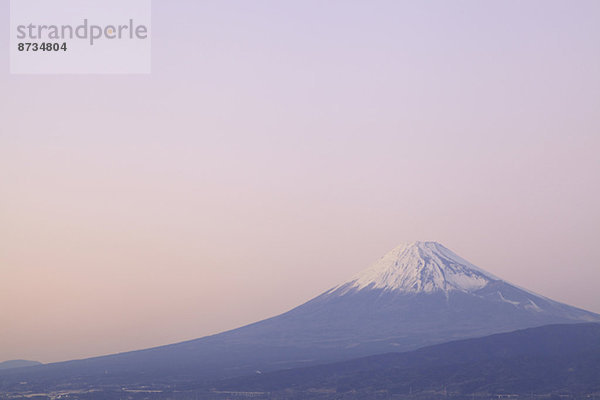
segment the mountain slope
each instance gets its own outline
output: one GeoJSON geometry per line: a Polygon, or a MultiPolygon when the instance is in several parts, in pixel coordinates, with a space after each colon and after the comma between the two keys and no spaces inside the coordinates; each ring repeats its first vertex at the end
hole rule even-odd
{"type": "MultiPolygon", "coordinates": [[[[525,328],[552,324],[600,321],[599,315],[559,303],[516,287],[473,265],[438,243],[430,242],[416,242],[396,248],[363,272],[306,303],[284,314],[217,335],[167,346],[91,359],[35,367],[28,374],[34,374],[37,382],[71,382],[74,377],[92,377],[99,382],[125,382],[142,379],[153,381],[176,376],[182,379],[209,379],[238,376],[258,370],[266,371],[339,360],[394,351],[406,351],[433,344],[525,328]]],[[[0,374],[0,388],[14,385],[20,378],[16,373],[0,374]]]]}
{"type": "Polygon", "coordinates": [[[547,394],[558,391],[570,394],[587,394],[600,391],[600,324],[553,325],[440,344],[405,353],[390,353],[336,363],[281,371],[228,380],[217,384],[218,390],[280,392],[285,392],[288,397],[305,392],[335,393],[353,392],[362,393],[363,398],[368,393],[378,393],[382,395],[381,391],[398,394],[441,393],[446,391],[450,394],[497,394],[501,393],[522,394],[547,394]]]}

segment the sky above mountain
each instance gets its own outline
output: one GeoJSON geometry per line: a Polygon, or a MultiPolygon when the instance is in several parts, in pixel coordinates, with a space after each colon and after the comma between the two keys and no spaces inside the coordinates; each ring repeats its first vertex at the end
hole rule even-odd
{"type": "MultiPolygon", "coordinates": [[[[0,34],[0,243],[0,302],[5,305],[0,313],[0,359],[54,361],[142,348],[211,334],[281,313],[346,280],[402,241],[436,240],[493,274],[559,301],[600,313],[599,281],[600,193],[600,121],[600,53],[598,49],[600,4],[596,1],[496,1],[434,2],[186,1],[153,3],[153,73],[149,76],[8,76],[8,36],[0,34]]],[[[0,20],[8,21],[8,2],[1,2],[0,20]]]]}

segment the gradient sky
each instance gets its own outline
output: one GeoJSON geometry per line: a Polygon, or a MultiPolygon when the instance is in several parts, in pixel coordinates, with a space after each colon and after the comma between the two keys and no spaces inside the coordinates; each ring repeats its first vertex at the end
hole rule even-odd
{"type": "MultiPolygon", "coordinates": [[[[437,240],[477,265],[509,281],[560,301],[600,313],[600,152],[600,1],[533,0],[461,1],[263,1],[153,1],[153,74],[148,76],[9,76],[8,31],[2,29],[0,44],[0,360],[22,358],[50,362],[142,348],[204,336],[278,314],[349,278],[402,241],[437,240]]],[[[8,24],[8,0],[0,0],[0,22],[8,24]]]]}

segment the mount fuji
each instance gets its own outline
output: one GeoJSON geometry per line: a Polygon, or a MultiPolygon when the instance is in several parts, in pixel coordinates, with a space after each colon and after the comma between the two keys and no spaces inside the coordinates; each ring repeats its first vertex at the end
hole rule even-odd
{"type": "Polygon", "coordinates": [[[405,351],[439,343],[552,324],[600,322],[600,315],[557,302],[515,286],[470,263],[442,245],[434,242],[415,242],[397,247],[358,275],[284,314],[220,334],[180,343],[127,353],[29,368],[11,378],[0,374],[0,387],[24,380],[20,374],[37,374],[38,379],[57,384],[95,376],[94,382],[137,381],[147,380],[151,382],[174,377],[182,380],[215,379],[252,373],[353,358],[381,353],[405,351]]]}
{"type": "Polygon", "coordinates": [[[338,355],[359,356],[392,351],[403,351],[452,340],[480,336],[557,323],[600,322],[600,315],[557,302],[515,286],[470,263],[437,242],[415,242],[398,246],[359,274],[308,302],[282,315],[226,333],[228,340],[282,346],[295,346],[308,349],[319,349],[320,354],[334,353],[338,355]]]}

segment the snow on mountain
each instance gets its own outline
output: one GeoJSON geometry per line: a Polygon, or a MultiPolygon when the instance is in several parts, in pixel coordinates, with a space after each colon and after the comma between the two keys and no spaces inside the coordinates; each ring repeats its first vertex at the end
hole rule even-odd
{"type": "Polygon", "coordinates": [[[396,291],[408,293],[430,293],[436,291],[447,291],[457,290],[465,292],[472,292],[483,288],[490,282],[498,279],[493,275],[484,271],[460,257],[439,243],[433,242],[416,242],[400,245],[388,253],[367,269],[359,273],[349,281],[332,289],[332,292],[344,287],[340,294],[344,294],[354,289],[382,289],[386,291],[396,291]]]}
{"type": "MultiPolygon", "coordinates": [[[[451,295],[454,300],[459,294],[466,295],[472,305],[484,299],[488,307],[500,304],[510,305],[526,313],[520,317],[534,321],[537,317],[564,318],[582,322],[591,321],[598,321],[597,315],[562,304],[509,283],[471,263],[439,243],[430,241],[424,242],[417,241],[400,245],[389,252],[373,264],[350,279],[326,292],[327,296],[343,296],[360,293],[376,292],[399,295],[429,295],[444,294],[447,304],[441,306],[451,312],[455,307],[450,303],[451,295]]],[[[516,314],[511,317],[513,320],[517,318],[516,314]]]]}

